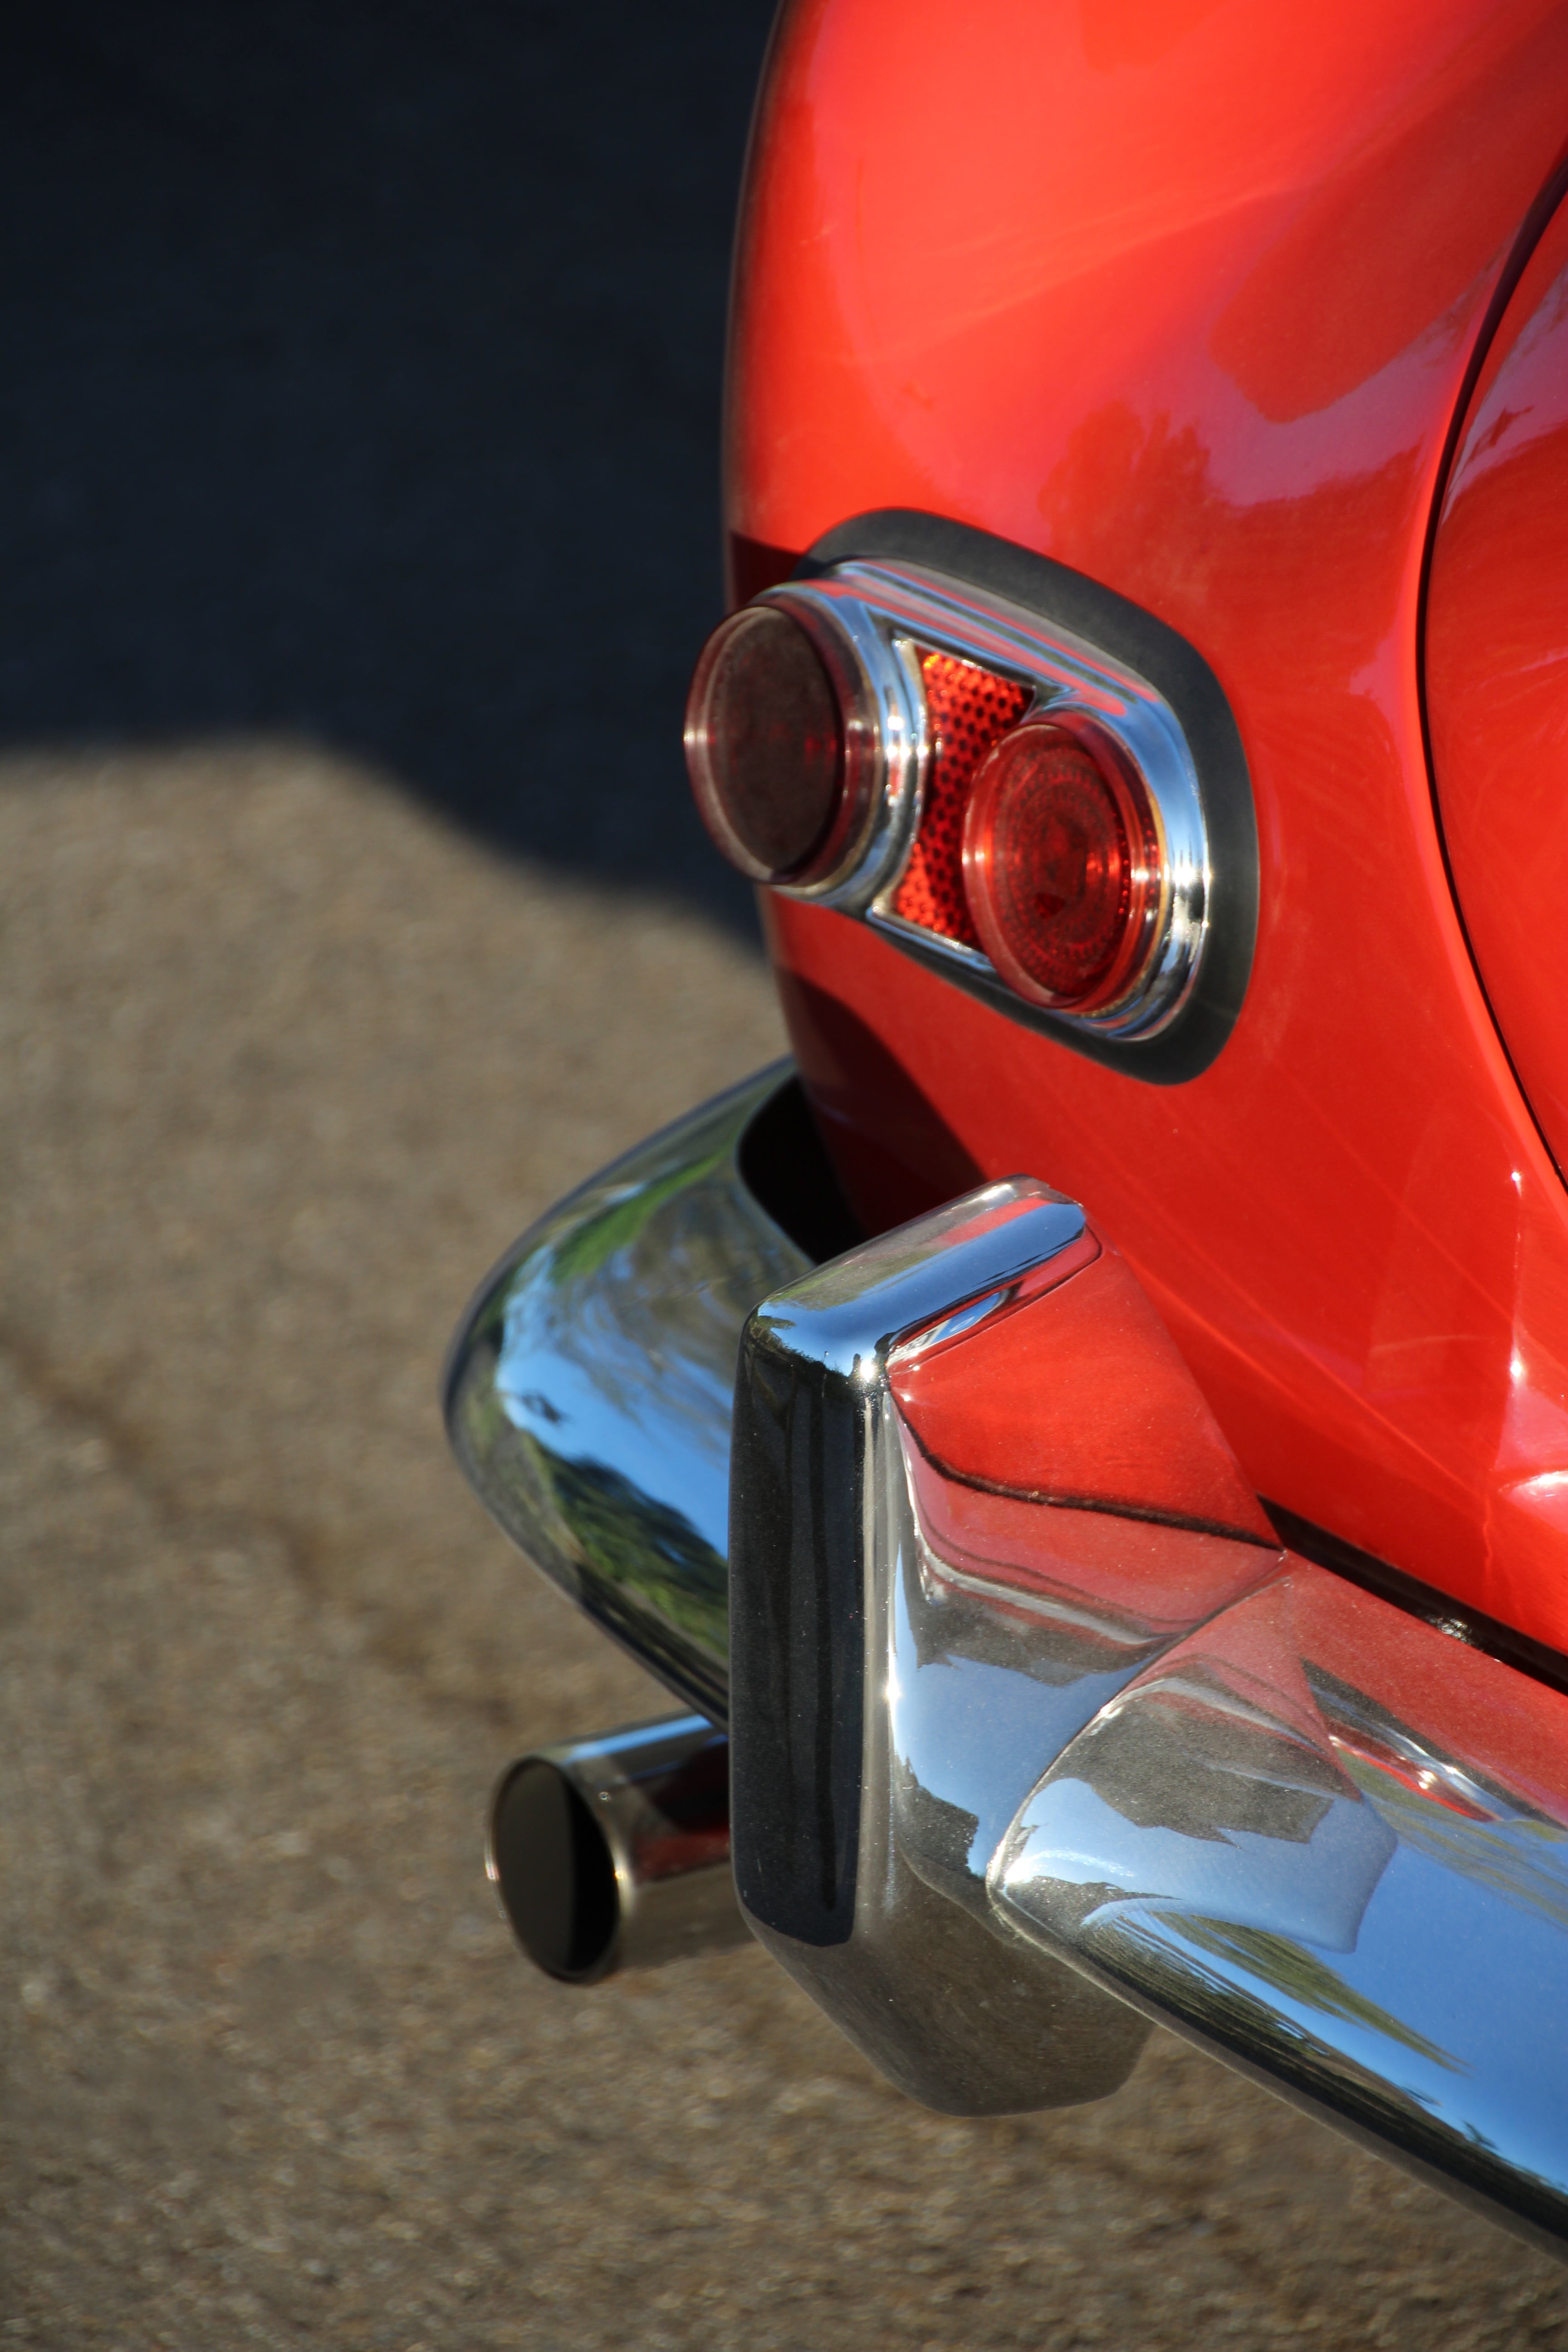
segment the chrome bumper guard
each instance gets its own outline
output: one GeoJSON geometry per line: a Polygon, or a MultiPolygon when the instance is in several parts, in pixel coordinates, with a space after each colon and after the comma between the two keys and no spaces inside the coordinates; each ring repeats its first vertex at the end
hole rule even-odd
{"type": "Polygon", "coordinates": [[[973,2114],[1073,2102],[1115,2087],[1154,2019],[1559,2252],[1568,2226],[1568,1697],[1280,1548],[1163,1328],[1124,1263],[1077,1207],[1027,1179],[993,1185],[816,1268],[746,1182],[746,1140],[779,1097],[773,1071],[652,1141],[536,1227],[483,1293],[455,1349],[449,1394],[454,1442],[481,1496],[530,1556],[713,1721],[733,1717],[731,1822],[737,1885],[753,1930],[891,2078],[936,2106],[973,2114]]]}

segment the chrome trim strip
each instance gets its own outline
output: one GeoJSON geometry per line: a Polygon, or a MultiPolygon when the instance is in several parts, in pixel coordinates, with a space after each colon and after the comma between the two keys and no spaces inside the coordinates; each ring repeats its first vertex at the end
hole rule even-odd
{"type": "Polygon", "coordinates": [[[930,646],[1015,677],[1036,692],[1027,716],[1079,712],[1091,716],[1121,745],[1143,779],[1160,833],[1167,885],[1158,947],[1129,992],[1119,1003],[1091,1014],[1050,1013],[1047,1018],[1108,1038],[1155,1037],[1176,1019],[1191,994],[1207,936],[1212,885],[1210,850],[1195,764],[1179,720],[1163,696],[1129,667],[1038,615],[907,562],[851,560],[806,583],[792,582],[755,600],[828,618],[854,646],[863,669],[871,646],[883,647],[883,668],[896,654],[912,678],[919,716],[919,759],[909,751],[908,730],[916,721],[889,708],[888,810],[861,865],[831,884],[790,892],[842,908],[978,973],[993,973],[984,953],[912,927],[893,913],[891,903],[918,828],[925,768],[924,701],[914,646],[930,646]]]}
{"type": "Polygon", "coordinates": [[[1568,2055],[1559,2014],[1568,1979],[1568,1697],[1273,1545],[1219,1433],[1131,1274],[1068,1203],[1021,1179],[984,1189],[799,1280],[751,1318],[737,1386],[731,1525],[732,1842],[740,1895],[761,1939],[891,2078],[932,2105],[969,2113],[1061,2103],[1114,2087],[1142,2040],[1090,1988],[1167,2025],[1557,2252],[1568,2239],[1568,2055]],[[1016,1488],[979,1475],[996,1428],[1023,1430],[1035,1466],[1016,1488]]]}
{"type": "Polygon", "coordinates": [[[754,1302],[805,1272],[812,1262],[760,1206],[741,1177],[736,1157],[749,1123],[789,1079],[792,1066],[781,1062],[674,1124],[585,1183],[523,1235],[482,1285],[454,1340],[443,1386],[449,1440],[479,1499],[530,1559],[681,1697],[717,1725],[728,1719],[727,1538],[731,1401],[739,1334],[754,1302]]]}

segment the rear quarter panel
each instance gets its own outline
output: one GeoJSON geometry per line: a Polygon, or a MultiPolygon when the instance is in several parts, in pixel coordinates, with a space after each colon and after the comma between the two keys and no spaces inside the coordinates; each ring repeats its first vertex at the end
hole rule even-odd
{"type": "Polygon", "coordinates": [[[1135,1265],[1259,1492],[1542,1641],[1568,1646],[1568,1202],[1500,1045],[1449,893],[1425,755],[1416,652],[1428,524],[1468,382],[1562,156],[1568,14],[1538,5],[1280,5],[983,0],[961,11],[910,0],[805,0],[782,17],[758,113],[739,245],[727,430],[727,515],[748,586],[779,572],[845,518],[885,507],[921,508],[1016,541],[1110,585],[1180,630],[1213,667],[1237,716],[1258,807],[1262,908],[1248,998],[1213,1066],[1179,1086],[1107,1068],[995,1014],[843,917],[774,897],[769,933],[801,1065],[863,1215],[883,1224],[983,1175],[1033,1171],[1082,1200],[1135,1265]]]}

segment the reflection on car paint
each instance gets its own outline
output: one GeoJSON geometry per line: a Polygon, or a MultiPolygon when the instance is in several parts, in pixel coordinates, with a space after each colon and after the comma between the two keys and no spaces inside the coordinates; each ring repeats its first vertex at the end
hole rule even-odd
{"type": "MultiPolygon", "coordinates": [[[[1247,1002],[1222,1054],[1190,1085],[1144,1085],[1000,1021],[883,939],[773,893],[768,919],[794,1045],[868,1223],[902,1213],[935,1148],[899,1137],[894,1092],[930,1104],[930,1134],[984,1177],[1039,1167],[1101,1218],[1142,1275],[1256,1488],[1372,1554],[1546,1643],[1568,1648],[1568,1499],[1535,1480],[1568,1470],[1568,1195],[1500,1039],[1451,898],[1432,802],[1418,676],[1423,562],[1448,441],[1495,299],[1560,162],[1568,18],[1557,5],[1307,5],[1145,26],[1143,10],[987,5],[960,45],[931,37],[893,0],[842,0],[784,18],[761,103],[738,250],[727,467],[729,528],[773,550],[917,562],[915,520],[947,517],[1101,586],[1183,635],[1225,685],[1247,752],[1261,860],[1258,935],[1247,1002]],[[874,1034],[879,1063],[844,1056],[856,1023],[874,1034]]],[[[1436,745],[1466,907],[1492,893],[1480,962],[1533,995],[1522,1070],[1549,1133],[1568,1128],[1543,1096],[1558,1045],[1558,922],[1520,927],[1514,876],[1532,908],[1560,900],[1545,762],[1493,719],[1468,817],[1436,745]],[[1488,775],[1526,820],[1500,856],[1488,775]]],[[[1558,612],[1555,475],[1542,473],[1526,561],[1542,597],[1521,607],[1512,535],[1455,607],[1470,672],[1455,669],[1441,538],[1432,576],[1445,687],[1471,681],[1466,740],[1504,688],[1480,636],[1558,612]]],[[[1561,719],[1545,672],[1512,673],[1551,740],[1561,719]]]]}

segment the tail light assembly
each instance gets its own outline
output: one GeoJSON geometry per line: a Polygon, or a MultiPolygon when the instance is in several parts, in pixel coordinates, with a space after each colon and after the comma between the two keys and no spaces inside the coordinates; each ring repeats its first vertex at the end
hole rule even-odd
{"type": "Polygon", "coordinates": [[[766,592],[721,623],[701,651],[689,698],[685,748],[699,809],[719,848],[752,879],[861,919],[1011,1003],[1111,1038],[1153,1037],[1177,1019],[1195,982],[1210,919],[1210,848],[1195,764],[1175,712],[1147,679],[1063,629],[999,598],[906,562],[848,561],[766,592]]]}

